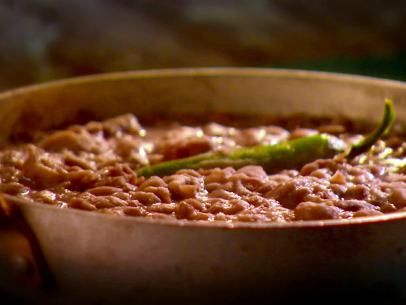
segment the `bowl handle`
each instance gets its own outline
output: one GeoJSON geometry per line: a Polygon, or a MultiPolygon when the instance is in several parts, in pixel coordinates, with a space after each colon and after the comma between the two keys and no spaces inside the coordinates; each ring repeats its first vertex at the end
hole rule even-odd
{"type": "Polygon", "coordinates": [[[0,279],[3,278],[7,281],[1,281],[10,287],[33,288],[46,288],[52,286],[54,282],[51,274],[38,243],[37,239],[30,227],[22,215],[17,205],[6,200],[0,193],[0,279]]]}

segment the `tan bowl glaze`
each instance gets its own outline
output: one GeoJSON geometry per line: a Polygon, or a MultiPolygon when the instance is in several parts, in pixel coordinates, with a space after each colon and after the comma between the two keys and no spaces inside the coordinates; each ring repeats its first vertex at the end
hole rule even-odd
{"type": "MultiPolygon", "coordinates": [[[[341,220],[297,222],[285,224],[213,224],[111,216],[75,210],[64,210],[41,204],[29,204],[19,202],[18,206],[35,235],[54,279],[55,286],[49,291],[34,291],[35,296],[58,304],[62,299],[85,303],[94,302],[98,304],[122,301],[142,303],[212,303],[252,301],[265,297],[269,300],[287,302],[309,298],[334,295],[335,299],[361,296],[360,300],[367,298],[397,301],[406,298],[406,229],[406,214],[399,213],[371,218],[341,220]]],[[[193,114],[202,116],[214,112],[242,114],[285,114],[302,112],[311,114],[344,115],[354,118],[376,120],[381,115],[383,97],[394,98],[399,122],[406,119],[406,83],[336,74],[264,69],[176,69],[109,74],[66,80],[7,92],[0,95],[0,141],[4,142],[13,134],[20,133],[28,128],[49,128],[73,121],[76,117],[85,115],[101,119],[131,111],[140,117],[163,113],[169,116],[193,114]]],[[[13,289],[24,296],[25,290],[12,283],[13,289]]]]}

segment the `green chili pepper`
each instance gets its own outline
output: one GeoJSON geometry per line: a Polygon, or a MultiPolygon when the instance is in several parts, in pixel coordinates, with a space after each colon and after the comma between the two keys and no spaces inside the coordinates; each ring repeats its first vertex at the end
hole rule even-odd
{"type": "Polygon", "coordinates": [[[395,117],[395,113],[392,100],[386,98],[384,102],[385,103],[384,114],[381,122],[379,126],[375,130],[362,140],[356,144],[352,145],[351,150],[347,158],[352,158],[369,150],[381,137],[387,133],[393,124],[395,117]]]}
{"type": "Polygon", "coordinates": [[[181,169],[193,169],[223,167],[229,167],[240,168],[247,165],[262,165],[266,171],[270,172],[282,169],[296,168],[317,159],[331,158],[339,153],[347,152],[349,157],[353,157],[368,150],[382,135],[386,133],[392,124],[394,119],[393,103],[389,100],[385,100],[385,111],[381,122],[377,129],[361,141],[349,147],[341,140],[336,137],[325,134],[321,134],[304,137],[278,144],[272,145],[261,145],[250,147],[239,148],[229,153],[219,152],[211,152],[185,158],[168,161],[141,168],[137,171],[137,175],[147,177],[155,175],[161,176],[171,174],[181,169]]]}

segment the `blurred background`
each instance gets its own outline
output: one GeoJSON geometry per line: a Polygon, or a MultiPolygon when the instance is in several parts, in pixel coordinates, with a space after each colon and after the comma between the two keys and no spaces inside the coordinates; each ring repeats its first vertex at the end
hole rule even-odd
{"type": "Polygon", "coordinates": [[[0,0],[0,90],[55,79],[103,72],[172,67],[226,66],[277,67],[343,72],[406,80],[406,1],[346,0],[317,1],[307,0],[174,0],[170,1],[136,0],[0,0]]]}

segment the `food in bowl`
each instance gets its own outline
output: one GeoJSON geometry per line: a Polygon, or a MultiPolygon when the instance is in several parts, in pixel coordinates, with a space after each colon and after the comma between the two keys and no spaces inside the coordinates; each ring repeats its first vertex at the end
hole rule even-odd
{"type": "Polygon", "coordinates": [[[226,117],[204,124],[183,124],[173,121],[163,121],[144,128],[133,114],[127,114],[103,121],[92,121],[82,125],[76,124],[63,129],[31,134],[30,140],[15,139],[0,150],[0,192],[21,197],[32,202],[52,205],[62,208],[70,208],[137,217],[173,219],[196,221],[257,222],[285,222],[310,220],[349,219],[356,217],[381,215],[406,209],[405,145],[403,132],[393,132],[381,139],[393,121],[393,108],[387,101],[384,118],[378,128],[368,136],[361,135],[362,128],[354,122],[344,118],[314,118],[303,116],[263,119],[252,126],[246,119],[226,117]]]}

